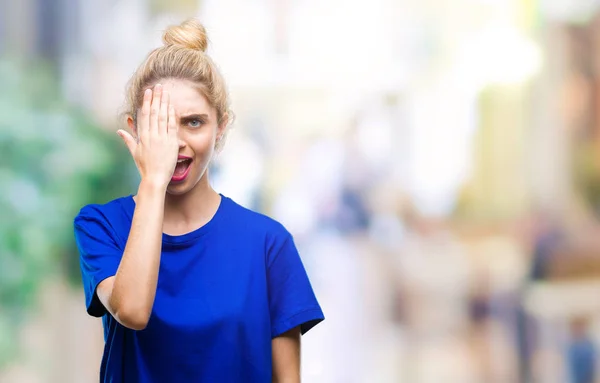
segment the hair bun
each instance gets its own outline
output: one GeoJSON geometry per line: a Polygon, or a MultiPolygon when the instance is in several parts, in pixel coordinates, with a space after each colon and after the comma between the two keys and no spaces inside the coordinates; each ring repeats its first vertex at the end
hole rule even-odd
{"type": "Polygon", "coordinates": [[[176,26],[170,26],[165,32],[163,36],[163,41],[166,46],[181,46],[190,49],[199,50],[205,52],[208,46],[208,42],[206,30],[202,24],[196,19],[191,18],[176,26]]]}

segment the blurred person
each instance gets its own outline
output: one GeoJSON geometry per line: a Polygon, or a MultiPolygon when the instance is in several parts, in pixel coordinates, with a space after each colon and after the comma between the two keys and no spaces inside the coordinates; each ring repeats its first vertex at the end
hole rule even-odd
{"type": "Polygon", "coordinates": [[[299,154],[298,175],[282,187],[275,197],[273,207],[274,215],[290,225],[296,234],[297,245],[303,250],[305,265],[312,274],[315,288],[325,305],[329,308],[328,323],[316,331],[321,331],[323,335],[306,347],[306,378],[320,381],[352,383],[365,381],[365,374],[369,374],[368,363],[368,338],[366,334],[366,316],[373,311],[364,300],[364,254],[345,228],[351,226],[351,221],[344,227],[340,215],[344,208],[342,200],[344,177],[345,143],[332,137],[312,136],[297,146],[299,154]]]}
{"type": "Polygon", "coordinates": [[[567,359],[570,376],[573,383],[592,383],[596,382],[596,367],[597,353],[595,345],[588,331],[588,318],[576,318],[570,322],[571,339],[567,347],[567,359]]]}
{"type": "MultiPolygon", "coordinates": [[[[562,246],[565,240],[565,234],[559,218],[550,212],[541,210],[533,213],[529,235],[524,238],[524,242],[531,248],[531,258],[528,273],[518,292],[522,297],[533,283],[548,280],[550,269],[556,250],[562,246]]],[[[536,374],[533,367],[536,355],[545,352],[543,348],[539,348],[539,340],[540,324],[538,320],[527,313],[523,303],[517,305],[515,335],[519,366],[519,382],[530,382],[536,374]]]]}
{"type": "Polygon", "coordinates": [[[470,340],[472,351],[472,357],[475,362],[474,368],[480,381],[491,382],[498,381],[494,375],[493,362],[494,354],[489,350],[493,350],[493,340],[494,322],[499,319],[494,317],[492,303],[494,291],[492,285],[491,276],[489,270],[483,270],[473,273],[474,281],[468,296],[468,311],[470,340]]]}
{"type": "Polygon", "coordinates": [[[466,246],[452,230],[448,222],[425,215],[408,195],[398,208],[402,223],[402,238],[396,251],[392,253],[388,265],[394,272],[393,303],[397,322],[401,329],[401,335],[398,339],[400,352],[400,371],[401,381],[413,382],[428,381],[477,382],[478,378],[468,340],[464,335],[466,314],[468,309],[471,266],[466,246]],[[428,367],[432,365],[436,365],[435,370],[428,367]]]}
{"type": "Polygon", "coordinates": [[[126,115],[131,134],[123,130],[117,131],[129,149],[141,176],[138,193],[104,203],[84,206],[74,220],[74,231],[79,253],[88,315],[103,318],[105,345],[99,380],[106,382],[300,382],[300,336],[325,319],[290,232],[275,220],[242,207],[210,186],[208,166],[222,146],[232,119],[225,82],[211,58],[206,54],[207,38],[205,28],[196,19],[190,19],[177,26],[170,26],[163,35],[164,46],[152,50],[129,82],[126,115]]]}

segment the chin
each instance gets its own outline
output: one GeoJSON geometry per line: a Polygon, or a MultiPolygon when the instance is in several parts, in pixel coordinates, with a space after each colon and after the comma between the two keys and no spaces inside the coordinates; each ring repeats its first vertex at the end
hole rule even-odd
{"type": "Polygon", "coordinates": [[[185,194],[189,192],[195,188],[201,181],[202,177],[206,175],[206,172],[204,172],[201,177],[194,177],[193,174],[189,174],[185,180],[178,182],[174,183],[170,183],[167,188],[167,194],[175,196],[180,196],[185,194]]]}
{"type": "Polygon", "coordinates": [[[189,190],[189,188],[185,188],[181,186],[183,185],[174,185],[176,186],[169,185],[169,187],[167,189],[167,194],[173,196],[180,196],[186,194],[189,190]]]}

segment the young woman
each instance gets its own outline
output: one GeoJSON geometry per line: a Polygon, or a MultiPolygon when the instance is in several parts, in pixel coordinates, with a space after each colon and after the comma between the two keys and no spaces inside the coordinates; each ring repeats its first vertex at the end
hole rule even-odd
{"type": "Polygon", "coordinates": [[[207,43],[205,28],[197,21],[192,19],[168,29],[163,36],[164,45],[152,51],[133,76],[129,84],[127,122],[131,132],[118,131],[132,155],[142,179],[136,195],[123,197],[104,204],[84,206],[74,221],[75,238],[79,249],[87,310],[90,315],[103,318],[105,345],[100,374],[100,382],[218,383],[241,382],[300,382],[300,337],[324,318],[290,233],[276,220],[244,208],[210,188],[208,167],[214,155],[222,146],[231,117],[225,82],[206,53],[207,43]]]}

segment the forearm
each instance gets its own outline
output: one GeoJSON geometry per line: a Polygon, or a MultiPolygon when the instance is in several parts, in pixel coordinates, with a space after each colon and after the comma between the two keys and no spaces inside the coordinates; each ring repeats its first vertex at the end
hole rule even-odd
{"type": "Polygon", "coordinates": [[[300,329],[297,327],[277,337],[272,340],[272,352],[273,372],[272,383],[300,383],[300,329]]]}
{"type": "Polygon", "coordinates": [[[116,274],[110,297],[110,305],[115,315],[120,322],[132,322],[133,327],[145,327],[151,312],[156,292],[162,242],[163,223],[165,196],[166,188],[142,182],[139,188],[131,228],[123,256],[116,274]]]}

